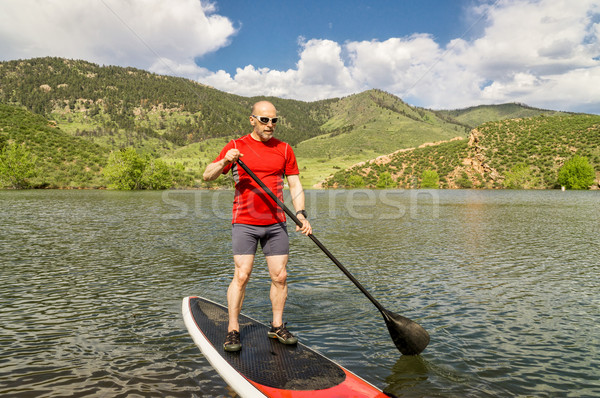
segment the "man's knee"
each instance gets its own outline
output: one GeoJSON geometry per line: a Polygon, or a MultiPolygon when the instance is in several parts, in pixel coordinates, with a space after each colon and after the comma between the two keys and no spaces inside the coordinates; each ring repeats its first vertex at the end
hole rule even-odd
{"type": "Polygon", "coordinates": [[[246,286],[250,278],[251,273],[241,270],[236,270],[234,277],[234,278],[238,284],[242,286],[246,286]]]}
{"type": "Polygon", "coordinates": [[[238,284],[244,287],[248,282],[250,278],[253,266],[254,256],[234,256],[235,270],[234,274],[234,278],[238,284]]]}
{"type": "Polygon", "coordinates": [[[287,279],[287,272],[285,267],[275,273],[272,273],[271,276],[273,283],[282,285],[286,283],[287,279]]]}
{"type": "Polygon", "coordinates": [[[286,268],[288,257],[287,255],[282,255],[280,256],[274,256],[266,257],[269,269],[270,276],[273,283],[279,285],[284,285],[287,280],[287,270],[286,268]]]}

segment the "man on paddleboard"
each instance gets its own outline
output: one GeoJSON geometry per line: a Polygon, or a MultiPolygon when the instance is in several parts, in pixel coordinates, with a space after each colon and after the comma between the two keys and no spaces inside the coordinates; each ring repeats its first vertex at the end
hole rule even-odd
{"type": "Polygon", "coordinates": [[[211,181],[231,170],[235,181],[235,196],[233,204],[232,231],[232,242],[235,271],[227,292],[229,323],[224,345],[226,351],[239,351],[241,347],[238,318],[241,310],[246,287],[250,277],[257,247],[259,241],[265,256],[271,280],[270,296],[273,315],[268,337],[275,338],[285,344],[296,344],[298,339],[288,331],[283,320],[283,314],[287,293],[287,273],[286,268],[289,252],[289,240],[284,212],[235,161],[242,156],[244,162],[266,185],[283,202],[283,193],[284,177],[287,177],[293,205],[296,211],[296,215],[303,225],[295,229],[307,235],[312,233],[312,228],[306,217],[304,192],[299,177],[299,170],[294,153],[290,145],[273,137],[278,119],[276,108],[269,101],[261,101],[254,104],[249,120],[254,129],[251,133],[228,143],[213,162],[208,165],[203,175],[204,180],[211,181]]]}

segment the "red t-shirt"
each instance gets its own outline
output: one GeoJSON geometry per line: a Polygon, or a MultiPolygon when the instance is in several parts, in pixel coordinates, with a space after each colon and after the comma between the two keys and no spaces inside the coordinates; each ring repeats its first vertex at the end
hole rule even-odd
{"type": "MultiPolygon", "coordinates": [[[[299,171],[295,155],[290,145],[275,138],[272,138],[265,142],[256,140],[249,134],[238,139],[230,141],[222,150],[213,163],[223,159],[229,149],[236,148],[243,154],[242,159],[249,169],[283,202],[284,175],[298,175],[299,171]]],[[[284,212],[240,166],[233,162],[223,170],[223,175],[232,170],[235,183],[235,196],[233,204],[233,212],[232,223],[259,225],[269,225],[286,221],[284,212]]]]}

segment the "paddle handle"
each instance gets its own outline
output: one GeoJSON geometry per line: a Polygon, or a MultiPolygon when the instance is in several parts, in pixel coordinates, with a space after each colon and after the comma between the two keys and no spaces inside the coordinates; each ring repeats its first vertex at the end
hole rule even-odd
{"type": "Polygon", "coordinates": [[[308,234],[309,237],[333,262],[355,285],[376,307],[381,312],[385,319],[388,317],[385,309],[381,305],[362,285],[337,259],[313,234],[308,234]]]}
{"type": "MultiPolygon", "coordinates": [[[[308,236],[358,288],[377,308],[383,315],[384,319],[388,319],[387,311],[383,307],[360,283],[337,259],[313,234],[309,234],[308,236]]],[[[301,227],[303,224],[296,216],[293,211],[288,208],[252,171],[248,167],[242,160],[238,158],[237,162],[251,177],[279,206],[295,223],[297,225],[301,227]]]]}

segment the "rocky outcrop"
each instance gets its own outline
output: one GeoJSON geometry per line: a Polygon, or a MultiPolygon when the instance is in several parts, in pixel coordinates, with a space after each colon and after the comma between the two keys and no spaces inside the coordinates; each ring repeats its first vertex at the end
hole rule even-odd
{"type": "Polygon", "coordinates": [[[501,176],[497,171],[488,164],[485,153],[488,148],[486,148],[481,145],[481,139],[483,135],[478,129],[474,129],[470,132],[468,145],[472,156],[468,157],[463,160],[463,165],[467,166],[473,169],[474,172],[482,175],[486,173],[493,182],[497,181],[501,176]]]}

